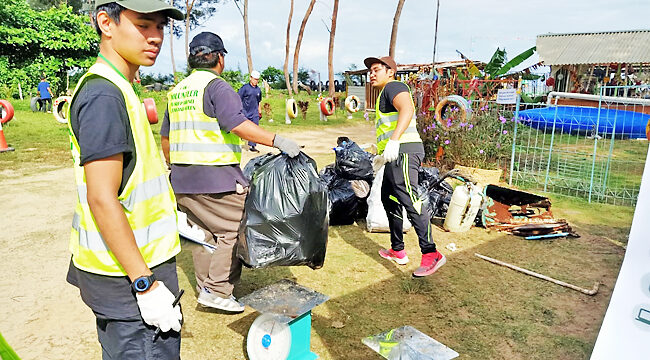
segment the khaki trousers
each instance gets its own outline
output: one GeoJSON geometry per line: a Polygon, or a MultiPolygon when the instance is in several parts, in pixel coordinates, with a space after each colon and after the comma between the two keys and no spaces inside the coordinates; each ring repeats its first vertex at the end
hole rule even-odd
{"type": "Polygon", "coordinates": [[[181,211],[185,212],[191,224],[195,224],[206,232],[206,242],[218,246],[214,253],[209,252],[202,246],[195,246],[192,252],[197,284],[199,288],[206,287],[213,293],[225,298],[231,296],[235,286],[240,281],[242,265],[235,253],[239,227],[243,216],[245,199],[247,195],[247,188],[241,195],[235,192],[216,194],[176,194],[177,202],[181,211]]]}

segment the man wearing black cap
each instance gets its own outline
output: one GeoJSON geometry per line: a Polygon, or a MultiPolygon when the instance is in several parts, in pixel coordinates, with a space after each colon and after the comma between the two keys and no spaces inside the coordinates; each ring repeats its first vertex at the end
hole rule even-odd
{"type": "Polygon", "coordinates": [[[66,280],[79,288],[82,299],[94,312],[103,359],[179,359],[182,314],[178,305],[174,306],[174,300],[179,292],[175,258],[181,249],[176,224],[176,201],[143,107],[132,86],[133,79],[140,66],[152,66],[160,51],[168,18],[183,19],[183,14],[161,0],[124,0],[114,1],[96,0],[93,21],[100,38],[99,59],[80,80],[75,90],[69,112],[69,128],[74,169],[78,195],[72,225],[70,244],[72,258],[66,280]],[[163,332],[155,337],[156,327],[163,332]]]}
{"type": "Polygon", "coordinates": [[[418,171],[424,158],[424,148],[416,127],[415,108],[408,85],[394,79],[398,67],[391,56],[378,57],[365,58],[364,63],[369,70],[371,85],[380,91],[375,107],[376,113],[376,131],[378,155],[375,166],[385,163],[381,195],[383,205],[388,217],[391,241],[391,249],[380,249],[379,255],[402,265],[407,264],[409,260],[404,247],[402,226],[403,222],[402,216],[404,208],[417,234],[422,255],[420,266],[413,273],[414,278],[431,275],[447,262],[445,256],[436,250],[436,246],[432,238],[430,220],[425,209],[422,209],[422,202],[417,195],[416,189],[418,185],[418,171]]]}
{"type": "Polygon", "coordinates": [[[203,229],[208,243],[217,246],[211,254],[205,247],[196,247],[193,251],[193,256],[199,304],[231,312],[240,312],[245,309],[233,296],[233,289],[240,279],[242,265],[235,253],[239,227],[243,215],[248,183],[240,168],[242,139],[269,146],[274,146],[294,158],[300,151],[298,145],[292,141],[264,130],[244,116],[240,97],[229,84],[218,76],[224,71],[226,50],[220,36],[210,32],[202,32],[190,42],[188,64],[194,71],[168,94],[168,106],[161,129],[161,141],[165,158],[171,165],[171,183],[178,200],[179,209],[187,213],[189,221],[203,229]]]}

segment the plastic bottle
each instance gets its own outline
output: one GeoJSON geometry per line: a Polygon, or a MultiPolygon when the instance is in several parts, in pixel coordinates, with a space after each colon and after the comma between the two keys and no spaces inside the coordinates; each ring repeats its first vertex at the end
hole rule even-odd
{"type": "Polygon", "coordinates": [[[447,230],[451,232],[463,232],[470,229],[476,217],[482,201],[482,197],[480,193],[480,189],[476,186],[468,183],[468,184],[457,186],[454,190],[443,226],[447,230]]]}

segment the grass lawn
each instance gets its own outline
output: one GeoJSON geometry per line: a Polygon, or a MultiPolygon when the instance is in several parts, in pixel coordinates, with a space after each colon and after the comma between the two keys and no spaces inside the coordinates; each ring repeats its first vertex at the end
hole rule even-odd
{"type": "MultiPolygon", "coordinates": [[[[324,359],[380,359],[360,341],[364,337],[404,325],[411,325],[460,353],[460,359],[588,359],[609,301],[624,252],[634,208],[602,204],[591,204],[579,199],[546,193],[552,199],[555,216],[566,219],[582,237],[541,241],[526,241],[521,238],[477,228],[458,234],[447,233],[434,226],[434,239],[449,261],[434,276],[414,280],[410,274],[418,265],[420,259],[416,236],[412,230],[404,236],[411,262],[402,267],[380,258],[376,253],[380,248],[389,246],[388,234],[367,233],[364,222],[355,225],[330,227],[327,258],[323,268],[315,271],[305,267],[280,267],[254,270],[245,269],[236,296],[241,296],[286,277],[329,296],[330,300],[313,310],[312,349],[324,359]],[[475,257],[475,252],[517,265],[586,288],[591,288],[594,282],[601,282],[600,292],[592,297],[488,263],[475,257]],[[455,253],[444,248],[452,241],[459,249],[455,253]]],[[[182,300],[185,317],[182,351],[183,359],[244,359],[246,332],[258,314],[249,308],[243,314],[231,315],[198,307],[195,298],[195,284],[190,245],[183,243],[184,249],[178,257],[179,284],[187,293],[182,300]]],[[[56,122],[50,114],[30,113],[27,102],[15,101],[16,118],[4,128],[8,143],[16,148],[16,152],[0,154],[0,170],[26,175],[50,169],[71,166],[66,126],[56,122]]],[[[262,125],[272,131],[287,132],[298,141],[308,134],[314,137],[314,130],[363,124],[362,114],[357,113],[354,120],[346,120],[342,111],[325,123],[319,122],[314,96],[306,120],[299,119],[289,126],[283,124],[283,96],[274,92],[267,101],[271,102],[275,122],[270,124],[263,118],[262,125]]],[[[320,168],[332,160],[331,153],[313,154],[320,168]]],[[[159,115],[163,113],[164,101],[158,98],[159,115]]],[[[335,139],[326,138],[323,143],[335,143],[335,139]]],[[[160,125],[154,125],[156,137],[160,125]]]]}

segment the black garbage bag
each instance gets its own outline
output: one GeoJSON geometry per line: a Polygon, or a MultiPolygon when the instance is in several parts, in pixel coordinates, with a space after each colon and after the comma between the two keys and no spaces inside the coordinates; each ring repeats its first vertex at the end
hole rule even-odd
{"type": "Polygon", "coordinates": [[[339,145],[334,149],[336,158],[335,163],[335,170],[338,175],[345,179],[354,180],[365,180],[371,183],[374,177],[372,165],[372,159],[373,155],[363,150],[354,141],[346,140],[339,141],[339,145]]]}
{"type": "Polygon", "coordinates": [[[438,168],[434,167],[421,167],[418,174],[420,183],[420,186],[426,188],[428,192],[429,208],[431,219],[435,217],[445,217],[446,215],[453,191],[453,187],[444,180],[444,175],[441,176],[438,168]]]}
{"type": "Polygon", "coordinates": [[[237,245],[237,256],[248,266],[257,268],[273,266],[285,266],[306,265],[314,269],[322,267],[324,263],[328,236],[328,209],[327,188],[317,173],[315,161],[305,154],[301,152],[296,158],[290,158],[285,154],[272,155],[259,165],[253,172],[249,193],[246,200],[244,216],[240,228],[240,236],[237,245]]]}
{"type": "Polygon", "coordinates": [[[322,170],[320,175],[327,185],[329,202],[330,202],[329,215],[329,225],[352,225],[357,217],[360,200],[355,194],[350,181],[341,177],[337,174],[332,166],[327,166],[322,170]]]}
{"type": "Polygon", "coordinates": [[[252,178],[254,171],[267,161],[271,159],[275,155],[272,153],[268,153],[263,155],[258,156],[251,159],[249,161],[244,168],[243,171],[244,176],[250,181],[252,178]]]}

